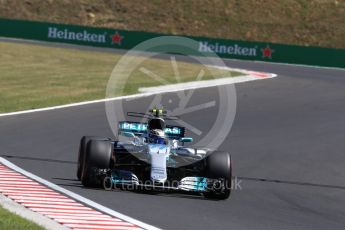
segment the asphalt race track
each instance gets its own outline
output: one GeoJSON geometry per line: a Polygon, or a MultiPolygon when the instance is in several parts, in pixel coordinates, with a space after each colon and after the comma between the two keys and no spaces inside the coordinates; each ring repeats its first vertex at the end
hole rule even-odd
{"type": "MultiPolygon", "coordinates": [[[[234,166],[234,174],[240,181],[241,189],[235,190],[227,201],[210,201],[197,196],[174,194],[141,194],[125,191],[107,191],[82,188],[75,175],[77,152],[80,136],[88,135],[112,136],[106,119],[104,103],[93,104],[57,110],[4,117],[0,117],[0,139],[1,155],[26,170],[110,208],[153,225],[166,229],[291,229],[344,229],[345,225],[345,83],[345,71],[260,63],[233,61],[226,62],[232,67],[265,71],[279,74],[278,78],[237,84],[237,112],[233,128],[220,148],[231,152],[234,166]]],[[[212,121],[212,110],[219,109],[215,107],[200,114],[190,114],[183,117],[184,121],[190,121],[202,130],[212,121]]],[[[214,87],[196,91],[190,103],[197,105],[201,101],[218,93],[214,87]]],[[[136,111],[144,109],[151,97],[124,102],[126,110],[136,111]]]]}

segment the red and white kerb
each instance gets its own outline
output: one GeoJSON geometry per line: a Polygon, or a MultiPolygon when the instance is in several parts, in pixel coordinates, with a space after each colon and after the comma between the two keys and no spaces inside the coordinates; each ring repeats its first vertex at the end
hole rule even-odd
{"type": "Polygon", "coordinates": [[[127,230],[142,229],[142,228],[133,224],[112,216],[103,213],[87,206],[71,198],[33,180],[15,171],[0,163],[0,193],[29,209],[35,212],[42,214],[67,227],[73,229],[106,229],[127,230]]]}

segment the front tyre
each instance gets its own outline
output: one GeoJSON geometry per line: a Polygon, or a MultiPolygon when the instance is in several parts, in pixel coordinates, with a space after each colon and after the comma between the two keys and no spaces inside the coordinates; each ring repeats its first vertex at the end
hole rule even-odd
{"type": "Polygon", "coordinates": [[[113,152],[113,146],[111,142],[106,140],[107,141],[101,140],[90,140],[87,144],[86,153],[84,158],[83,171],[82,169],[81,181],[84,186],[89,187],[99,187],[102,185],[100,180],[99,173],[101,169],[108,169],[110,166],[111,157],[113,152]]]}
{"type": "Polygon", "coordinates": [[[210,199],[223,200],[229,198],[231,192],[232,176],[232,172],[231,157],[228,152],[221,152],[217,151],[209,155],[206,159],[206,177],[212,179],[217,179],[213,187],[210,191],[206,192],[203,194],[205,198],[210,199]]]}
{"type": "Polygon", "coordinates": [[[107,138],[105,138],[93,136],[83,136],[80,141],[78,156],[77,172],[77,176],[78,180],[81,180],[82,171],[83,167],[84,159],[86,152],[87,143],[91,140],[110,140],[107,138]]]}

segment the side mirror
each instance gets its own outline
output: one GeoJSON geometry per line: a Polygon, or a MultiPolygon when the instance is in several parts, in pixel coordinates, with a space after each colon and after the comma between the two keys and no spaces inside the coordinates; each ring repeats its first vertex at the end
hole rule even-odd
{"type": "Polygon", "coordinates": [[[135,137],[134,133],[125,131],[124,131],[120,132],[121,137],[122,136],[129,137],[135,137]]]}
{"type": "Polygon", "coordinates": [[[193,141],[193,138],[189,137],[184,137],[180,139],[180,142],[185,143],[189,143],[193,141]]]}

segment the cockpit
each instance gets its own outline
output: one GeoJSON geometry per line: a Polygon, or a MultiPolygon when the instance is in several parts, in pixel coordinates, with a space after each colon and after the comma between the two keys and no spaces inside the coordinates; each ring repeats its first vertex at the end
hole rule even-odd
{"type": "Polygon", "coordinates": [[[160,130],[164,130],[166,127],[165,121],[161,118],[153,118],[148,121],[148,130],[153,130],[155,129],[160,130]]]}

